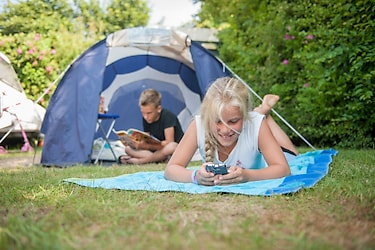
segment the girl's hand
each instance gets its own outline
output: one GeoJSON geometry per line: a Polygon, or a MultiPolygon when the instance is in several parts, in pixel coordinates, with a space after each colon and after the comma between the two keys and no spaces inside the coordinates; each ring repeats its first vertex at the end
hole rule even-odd
{"type": "Polygon", "coordinates": [[[218,179],[218,178],[217,174],[215,177],[214,173],[208,172],[206,171],[206,167],[207,163],[204,163],[199,169],[196,174],[196,179],[199,185],[213,186],[216,179],[218,179]]]}
{"type": "Polygon", "coordinates": [[[247,181],[246,179],[245,170],[242,168],[238,166],[233,166],[228,169],[228,174],[224,175],[218,175],[214,177],[218,177],[214,180],[214,185],[225,185],[242,183],[247,181]]]}

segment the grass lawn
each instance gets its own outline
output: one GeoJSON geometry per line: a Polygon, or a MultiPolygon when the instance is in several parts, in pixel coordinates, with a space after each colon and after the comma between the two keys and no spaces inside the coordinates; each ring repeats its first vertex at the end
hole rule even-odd
{"type": "MultiPolygon", "coordinates": [[[[76,177],[94,178],[109,177],[141,171],[163,170],[165,165],[161,164],[138,166],[114,166],[110,167],[90,166],[78,166],[62,169],[37,166],[9,168],[0,168],[0,249],[170,249],[375,249],[375,150],[338,150],[338,154],[334,157],[328,174],[312,188],[303,190],[293,194],[264,197],[227,194],[208,194],[196,195],[172,192],[123,191],[88,188],[62,182],[63,178],[76,177]]],[[[0,157],[12,157],[8,154],[0,157]]]]}

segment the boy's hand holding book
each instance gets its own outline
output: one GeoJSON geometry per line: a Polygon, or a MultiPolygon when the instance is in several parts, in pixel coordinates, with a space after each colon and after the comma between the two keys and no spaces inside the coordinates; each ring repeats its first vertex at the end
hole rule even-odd
{"type": "Polygon", "coordinates": [[[123,130],[117,131],[113,129],[113,133],[114,131],[118,136],[121,141],[125,146],[129,146],[133,148],[138,149],[142,148],[145,149],[149,148],[148,144],[155,145],[161,144],[161,141],[151,135],[148,134],[142,131],[135,129],[128,129],[127,131],[123,130]]]}

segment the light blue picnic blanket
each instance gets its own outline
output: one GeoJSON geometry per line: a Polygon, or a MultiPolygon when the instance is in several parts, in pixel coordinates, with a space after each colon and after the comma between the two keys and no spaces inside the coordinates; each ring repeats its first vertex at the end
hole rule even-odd
{"type": "Polygon", "coordinates": [[[338,153],[332,149],[327,150],[318,150],[304,153],[299,155],[289,162],[291,170],[291,175],[286,177],[275,179],[249,182],[240,184],[220,186],[206,186],[196,185],[192,183],[182,183],[166,180],[163,171],[145,172],[139,172],[131,174],[127,174],[114,177],[104,178],[72,178],[64,179],[65,182],[74,183],[85,187],[111,189],[155,191],[159,192],[168,191],[184,192],[193,194],[212,193],[231,193],[249,195],[269,196],[277,194],[282,194],[293,193],[303,188],[309,188],[313,186],[325,176],[328,172],[330,163],[332,162],[332,157],[338,153]]]}

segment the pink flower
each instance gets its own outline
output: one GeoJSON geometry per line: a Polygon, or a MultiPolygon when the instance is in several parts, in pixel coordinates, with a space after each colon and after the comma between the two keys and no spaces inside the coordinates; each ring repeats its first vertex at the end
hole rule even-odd
{"type": "Polygon", "coordinates": [[[38,58],[39,61],[40,59],[40,62],[43,58],[43,56],[41,54],[38,58]]]}
{"type": "Polygon", "coordinates": [[[33,54],[34,52],[33,48],[32,50],[31,48],[29,51],[28,49],[28,54],[33,54]]]}
{"type": "Polygon", "coordinates": [[[52,55],[56,54],[56,50],[54,49],[52,49],[51,52],[52,55]]]}
{"type": "Polygon", "coordinates": [[[312,40],[314,39],[314,36],[310,34],[311,35],[306,36],[307,39],[312,40]]]}
{"type": "Polygon", "coordinates": [[[35,66],[38,64],[36,60],[34,61],[33,61],[32,65],[35,66]]]}
{"type": "Polygon", "coordinates": [[[288,60],[286,59],[284,59],[282,63],[285,65],[289,64],[288,63],[288,60]]]}
{"type": "Polygon", "coordinates": [[[52,66],[46,66],[46,70],[48,74],[49,72],[49,75],[52,71],[52,66]]]}
{"type": "Polygon", "coordinates": [[[5,41],[0,41],[0,44],[1,46],[5,44],[5,41]]]}
{"type": "Polygon", "coordinates": [[[309,83],[307,82],[303,85],[305,88],[309,87],[309,83]]]}
{"type": "Polygon", "coordinates": [[[36,41],[40,40],[40,34],[38,33],[36,33],[34,39],[36,41]]]}
{"type": "Polygon", "coordinates": [[[19,54],[19,55],[23,53],[21,52],[23,52],[21,48],[18,48],[17,50],[17,54],[19,54]]]}
{"type": "Polygon", "coordinates": [[[288,34],[285,34],[284,37],[285,40],[294,40],[295,38],[295,37],[293,34],[292,36],[288,34]]]}

